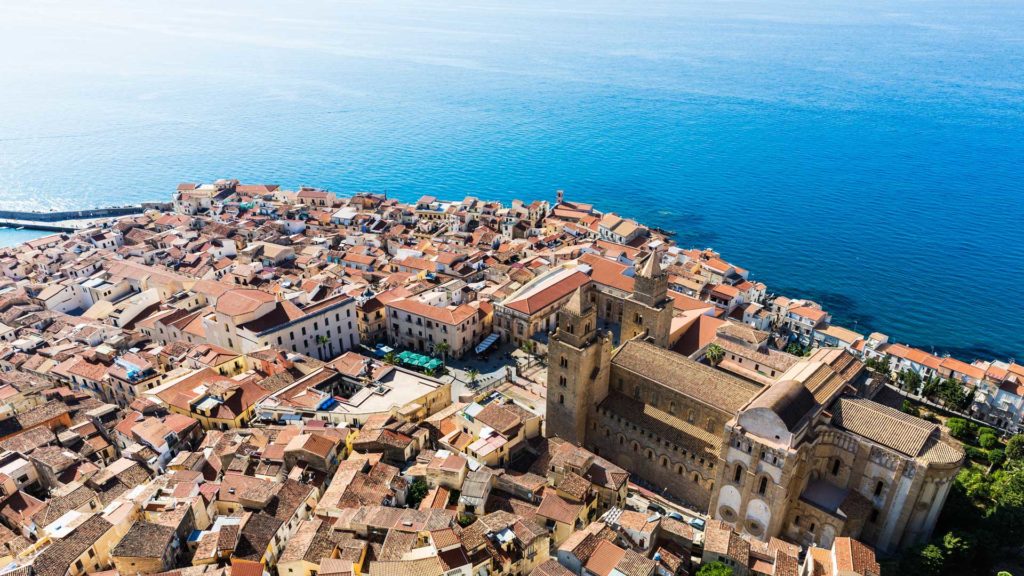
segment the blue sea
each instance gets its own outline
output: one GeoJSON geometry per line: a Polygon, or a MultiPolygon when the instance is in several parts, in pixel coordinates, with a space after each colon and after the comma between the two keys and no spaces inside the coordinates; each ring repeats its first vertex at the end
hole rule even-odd
{"type": "MultiPolygon", "coordinates": [[[[233,177],[244,181],[327,187],[345,194],[368,189],[409,200],[419,196],[554,199],[555,191],[677,232],[679,244],[715,248],[781,294],[819,299],[839,321],[862,331],[883,330],[896,340],[961,356],[1024,357],[1024,4],[1018,0],[965,2],[954,0],[711,1],[365,0],[344,2],[51,0],[0,4],[0,205],[36,209],[89,207],[168,198],[178,182],[233,177]]],[[[17,243],[33,233],[3,231],[0,242],[17,243]]]]}

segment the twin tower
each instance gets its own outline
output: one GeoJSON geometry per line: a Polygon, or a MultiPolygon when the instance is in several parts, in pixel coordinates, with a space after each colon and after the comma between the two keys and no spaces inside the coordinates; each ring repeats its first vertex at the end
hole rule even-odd
{"type": "MultiPolygon", "coordinates": [[[[618,297],[598,292],[592,281],[578,288],[564,307],[558,312],[555,331],[549,339],[547,385],[546,435],[559,437],[576,445],[587,445],[588,421],[594,409],[607,395],[612,369],[612,336],[610,332],[598,329],[598,309],[619,309],[619,306],[598,307],[598,299],[618,297]]],[[[659,254],[655,253],[643,260],[635,274],[633,293],[621,301],[622,319],[603,318],[608,321],[620,320],[620,342],[638,338],[646,339],[661,347],[668,348],[674,304],[668,294],[668,275],[661,269],[659,254]]]]}

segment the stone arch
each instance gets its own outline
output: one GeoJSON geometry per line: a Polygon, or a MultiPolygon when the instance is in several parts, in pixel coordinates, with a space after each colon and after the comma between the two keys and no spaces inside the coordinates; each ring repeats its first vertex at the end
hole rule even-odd
{"type": "Polygon", "coordinates": [[[733,482],[737,484],[742,484],[743,480],[744,470],[745,470],[743,464],[739,462],[736,462],[733,469],[731,477],[733,482]]]}

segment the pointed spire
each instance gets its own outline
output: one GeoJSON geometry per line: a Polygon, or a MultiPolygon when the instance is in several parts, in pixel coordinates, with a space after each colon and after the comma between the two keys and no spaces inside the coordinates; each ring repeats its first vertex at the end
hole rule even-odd
{"type": "Polygon", "coordinates": [[[579,286],[574,292],[563,308],[563,310],[576,316],[582,316],[584,310],[585,302],[582,286],[579,286]]]}
{"type": "Polygon", "coordinates": [[[652,252],[644,263],[640,273],[643,277],[650,278],[655,278],[661,274],[660,258],[656,252],[652,252]]]}

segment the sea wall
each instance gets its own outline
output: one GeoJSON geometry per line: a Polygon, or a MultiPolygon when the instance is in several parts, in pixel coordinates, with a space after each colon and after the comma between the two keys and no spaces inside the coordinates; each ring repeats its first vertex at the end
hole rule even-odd
{"type": "Polygon", "coordinates": [[[154,203],[150,206],[142,205],[113,207],[67,211],[55,211],[47,212],[0,210],[0,219],[9,220],[21,220],[43,222],[53,222],[69,220],[89,219],[120,216],[141,213],[148,208],[159,209],[159,203],[154,203]]]}

